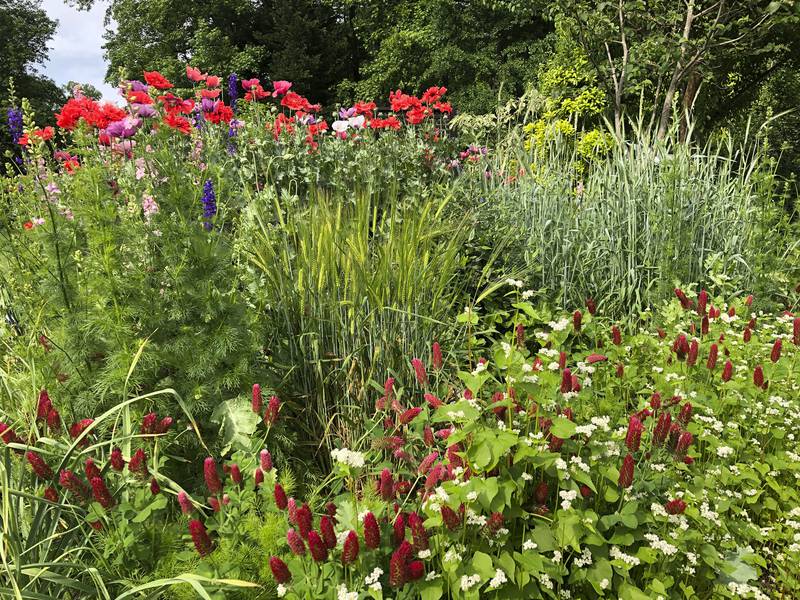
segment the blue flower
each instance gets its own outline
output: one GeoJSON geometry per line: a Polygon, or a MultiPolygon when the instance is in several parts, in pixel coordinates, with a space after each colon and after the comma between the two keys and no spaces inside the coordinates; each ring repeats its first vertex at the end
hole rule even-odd
{"type": "Polygon", "coordinates": [[[23,116],[21,111],[11,107],[7,112],[7,121],[10,132],[12,138],[13,144],[17,144],[23,133],[23,116]]]}
{"type": "Polygon", "coordinates": [[[211,230],[213,226],[210,221],[217,213],[216,197],[213,186],[212,180],[210,179],[205,182],[201,199],[203,206],[204,228],[209,231],[211,230]]]}

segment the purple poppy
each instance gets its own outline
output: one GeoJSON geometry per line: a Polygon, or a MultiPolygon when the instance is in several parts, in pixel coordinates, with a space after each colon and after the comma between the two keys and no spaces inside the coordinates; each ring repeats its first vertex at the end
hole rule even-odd
{"type": "Polygon", "coordinates": [[[157,116],[157,113],[155,109],[152,105],[135,103],[131,105],[132,112],[138,117],[145,118],[149,118],[157,116]]]}
{"type": "Polygon", "coordinates": [[[124,119],[110,123],[106,129],[107,134],[112,137],[121,138],[128,138],[134,136],[142,122],[141,119],[131,116],[124,117],[124,119]]]}
{"type": "Polygon", "coordinates": [[[348,109],[342,108],[339,111],[339,115],[340,119],[344,120],[349,118],[355,115],[356,109],[355,107],[352,107],[348,109]]]}

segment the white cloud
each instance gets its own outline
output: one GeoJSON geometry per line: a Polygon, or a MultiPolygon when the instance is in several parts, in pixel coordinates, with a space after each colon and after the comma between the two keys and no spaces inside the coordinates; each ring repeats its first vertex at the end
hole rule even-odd
{"type": "Polygon", "coordinates": [[[84,83],[90,83],[102,92],[105,100],[118,101],[116,89],[104,82],[107,65],[103,57],[103,45],[104,20],[106,7],[102,1],[98,0],[90,11],[81,11],[69,6],[62,0],[43,0],[42,7],[51,18],[58,20],[58,28],[50,44],[49,60],[44,64],[42,71],[59,85],[65,85],[69,80],[84,83]]]}

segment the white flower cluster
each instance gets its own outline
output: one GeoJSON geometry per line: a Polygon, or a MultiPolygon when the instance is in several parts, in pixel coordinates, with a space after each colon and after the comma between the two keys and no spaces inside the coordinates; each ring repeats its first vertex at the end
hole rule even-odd
{"type": "Polygon", "coordinates": [[[441,576],[435,571],[430,571],[426,576],[425,580],[427,581],[431,581],[441,576]]]}
{"type": "Polygon", "coordinates": [[[487,362],[479,362],[476,366],[472,373],[473,376],[476,376],[487,369],[487,362]]]}
{"type": "Polygon", "coordinates": [[[474,510],[468,508],[466,512],[466,516],[467,524],[481,526],[485,526],[487,521],[487,516],[477,514],[474,510]]]}
{"type": "Polygon", "coordinates": [[[331,457],[337,462],[356,468],[362,468],[365,464],[364,454],[356,451],[352,451],[346,448],[336,449],[331,451],[331,457]]]}
{"type": "Polygon", "coordinates": [[[548,589],[552,590],[554,586],[554,585],[550,578],[547,574],[542,574],[538,577],[540,578],[540,583],[545,587],[548,589]]]}
{"type": "Polygon", "coordinates": [[[431,550],[429,549],[425,549],[427,550],[420,550],[418,553],[418,558],[423,559],[425,559],[430,558],[431,554],[431,550]]]}
{"type": "Polygon", "coordinates": [[[741,596],[743,597],[751,593],[756,600],[769,600],[769,597],[757,588],[744,583],[728,582],[728,588],[734,596],[741,596]]]}
{"type": "Polygon", "coordinates": [[[576,466],[580,469],[589,474],[590,470],[589,465],[583,462],[580,456],[571,456],[570,463],[576,466]]]}
{"type": "Polygon", "coordinates": [[[341,584],[337,589],[337,600],[358,600],[359,592],[348,592],[346,584],[341,584]]]}
{"type": "Polygon", "coordinates": [[[640,559],[637,557],[625,554],[616,546],[612,546],[612,547],[609,553],[612,559],[616,559],[620,560],[624,562],[630,567],[638,566],[640,563],[640,559]]]}
{"type": "Polygon", "coordinates": [[[701,517],[705,519],[710,521],[719,527],[721,527],[721,522],[720,522],[718,513],[715,512],[710,509],[708,502],[704,502],[701,504],[700,511],[701,517]]]}
{"type": "Polygon", "coordinates": [[[444,562],[462,562],[462,554],[465,550],[464,546],[460,544],[456,544],[456,545],[448,549],[444,557],[444,562]]]}
{"type": "Polygon", "coordinates": [[[512,287],[521,288],[524,286],[524,282],[520,280],[516,280],[512,278],[509,278],[505,280],[505,284],[512,286],[512,287]]]}
{"type": "Polygon", "coordinates": [[[466,592],[477,584],[479,584],[481,580],[480,574],[474,574],[471,576],[463,575],[460,580],[460,586],[461,590],[466,592]]]}
{"type": "Polygon", "coordinates": [[[562,510],[568,510],[572,507],[572,502],[577,498],[578,492],[574,490],[563,490],[558,493],[562,500],[561,504],[562,510]]]}
{"type": "Polygon", "coordinates": [[[644,537],[646,539],[650,542],[650,547],[661,551],[667,556],[671,556],[677,553],[678,549],[674,545],[670,544],[664,540],[661,540],[657,535],[653,534],[645,534],[644,537]]]}
{"type": "Polygon", "coordinates": [[[504,571],[500,569],[496,569],[495,575],[490,581],[488,586],[492,589],[497,589],[502,585],[507,582],[507,577],[504,571]]]}
{"type": "Polygon", "coordinates": [[[568,318],[563,318],[556,322],[552,321],[547,324],[555,331],[563,331],[569,325],[570,321],[568,318]]]}
{"type": "Polygon", "coordinates": [[[734,454],[734,449],[730,447],[726,446],[721,446],[716,449],[717,456],[722,458],[726,458],[734,454]]]}
{"type": "Polygon", "coordinates": [[[580,567],[584,567],[592,565],[593,561],[591,552],[588,547],[585,547],[580,556],[573,561],[575,566],[580,567]]]}
{"type": "Polygon", "coordinates": [[[288,591],[288,588],[282,584],[279,584],[276,589],[277,595],[280,598],[284,597],[288,591]]]}
{"type": "Polygon", "coordinates": [[[538,548],[538,545],[532,540],[529,539],[524,542],[522,546],[523,551],[534,550],[538,548]]]}
{"type": "Polygon", "coordinates": [[[371,574],[367,576],[364,580],[365,585],[371,589],[379,592],[382,588],[381,584],[379,581],[380,577],[383,575],[384,571],[378,567],[376,567],[371,574]]]}

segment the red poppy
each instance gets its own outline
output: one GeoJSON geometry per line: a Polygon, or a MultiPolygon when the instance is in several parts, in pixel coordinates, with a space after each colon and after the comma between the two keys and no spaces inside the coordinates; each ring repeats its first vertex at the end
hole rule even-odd
{"type": "Polygon", "coordinates": [[[145,104],[152,104],[153,100],[148,94],[142,91],[129,91],[127,95],[128,101],[132,103],[145,104]]]}
{"type": "Polygon", "coordinates": [[[220,78],[217,76],[207,76],[206,81],[206,86],[210,88],[218,87],[220,83],[220,78]]]}
{"type": "Polygon", "coordinates": [[[146,70],[144,73],[144,77],[147,84],[152,86],[160,90],[168,89],[173,87],[173,84],[157,71],[148,72],[146,70]]]}
{"type": "Polygon", "coordinates": [[[34,226],[32,222],[30,221],[26,221],[23,225],[24,229],[29,230],[31,230],[34,226]]]}
{"type": "Polygon", "coordinates": [[[168,127],[178,130],[185,134],[189,134],[191,130],[191,123],[185,118],[169,112],[164,118],[163,121],[168,127]]]}
{"type": "Polygon", "coordinates": [[[203,98],[215,99],[219,96],[221,91],[218,89],[202,89],[200,93],[203,98]]]}
{"type": "Polygon", "coordinates": [[[54,136],[54,129],[52,126],[48,126],[43,129],[38,129],[34,130],[33,135],[40,138],[41,140],[46,141],[50,139],[54,136]]]}

